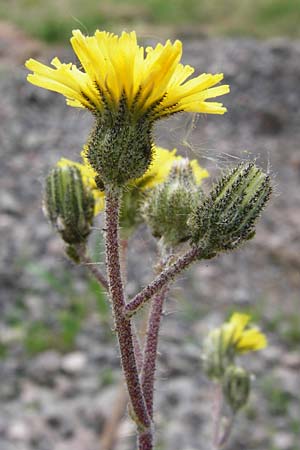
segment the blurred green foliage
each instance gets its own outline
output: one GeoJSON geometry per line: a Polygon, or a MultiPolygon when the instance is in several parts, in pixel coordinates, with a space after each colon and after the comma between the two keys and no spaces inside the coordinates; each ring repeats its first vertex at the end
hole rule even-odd
{"type": "Polygon", "coordinates": [[[290,393],[286,391],[280,386],[278,384],[277,380],[272,379],[272,377],[270,376],[265,378],[262,388],[268,402],[268,406],[269,412],[272,416],[285,416],[288,414],[288,410],[292,397],[290,393]]]}
{"type": "Polygon", "coordinates": [[[100,380],[102,387],[108,386],[116,383],[115,373],[112,368],[108,367],[104,367],[101,372],[100,375],[100,380]]]}
{"type": "Polygon", "coordinates": [[[39,299],[39,290],[38,285],[42,284],[46,289],[57,295],[57,299],[61,299],[59,308],[46,304],[42,305],[43,311],[41,318],[32,319],[31,314],[27,309],[26,302],[21,295],[10,312],[5,318],[6,325],[12,330],[16,330],[16,337],[8,343],[0,338],[0,359],[6,357],[9,353],[10,346],[19,343],[30,356],[41,352],[52,349],[62,352],[67,352],[76,348],[76,340],[78,335],[84,327],[88,318],[96,314],[99,319],[99,326],[103,327],[109,340],[111,336],[110,319],[110,306],[105,292],[94,279],[88,276],[79,290],[74,281],[71,271],[67,269],[56,272],[46,269],[42,265],[26,261],[26,272],[33,281],[34,289],[24,292],[24,296],[31,294],[39,299]]]}
{"type": "Polygon", "coordinates": [[[221,2],[217,0],[145,0],[141,2],[137,0],[84,0],[53,0],[49,2],[42,0],[1,0],[0,5],[0,19],[12,21],[31,34],[47,42],[65,42],[70,36],[72,28],[80,28],[83,32],[92,33],[97,28],[117,31],[122,28],[137,29],[140,35],[150,35],[156,32],[160,35],[167,34],[172,34],[172,29],[181,32],[203,33],[210,35],[248,35],[263,38],[276,35],[285,35],[293,37],[300,37],[300,0],[225,0],[221,2]]]}

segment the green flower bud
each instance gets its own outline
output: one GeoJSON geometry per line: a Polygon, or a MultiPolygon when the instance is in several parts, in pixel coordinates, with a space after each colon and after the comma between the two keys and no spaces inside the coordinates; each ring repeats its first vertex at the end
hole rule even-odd
{"type": "Polygon", "coordinates": [[[187,220],[192,211],[197,205],[202,195],[202,190],[196,183],[192,168],[188,159],[182,159],[175,162],[166,181],[150,190],[141,208],[143,217],[151,229],[153,236],[163,239],[164,244],[168,247],[172,247],[186,241],[191,237],[190,232],[187,226],[187,220]]]}
{"type": "Polygon", "coordinates": [[[96,121],[84,151],[87,158],[92,167],[98,174],[97,182],[100,188],[106,185],[122,186],[130,180],[141,177],[146,171],[152,159],[153,147],[151,132],[152,132],[152,122],[146,115],[136,119],[128,108],[125,96],[120,102],[118,110],[114,113],[108,109],[104,109],[107,113],[96,117],[96,121]]]}
{"type": "Polygon", "coordinates": [[[46,216],[61,235],[64,241],[69,244],[77,244],[85,242],[89,234],[94,215],[94,197],[92,193],[83,183],[80,171],[76,166],[66,166],[53,168],[46,179],[44,202],[44,208],[46,216]]]}
{"type": "Polygon", "coordinates": [[[222,251],[231,250],[237,247],[244,241],[253,238],[255,234],[255,224],[261,212],[265,206],[271,194],[272,190],[269,176],[252,163],[242,163],[233,169],[227,172],[215,185],[209,195],[206,196],[198,207],[191,215],[188,222],[192,236],[191,242],[197,245],[203,249],[202,258],[209,258],[222,251]]]}
{"type": "Polygon", "coordinates": [[[204,341],[203,348],[203,353],[202,357],[203,361],[203,367],[204,371],[209,378],[215,380],[219,380],[222,376],[224,372],[226,365],[226,361],[223,360],[228,358],[226,358],[226,348],[224,348],[224,343],[222,337],[222,332],[220,328],[217,328],[209,333],[209,334],[204,341]]]}
{"type": "Polygon", "coordinates": [[[234,413],[235,413],[247,403],[249,397],[251,384],[250,376],[247,371],[240,367],[233,366],[229,366],[226,370],[224,375],[223,382],[223,392],[224,396],[231,408],[234,413]]]}

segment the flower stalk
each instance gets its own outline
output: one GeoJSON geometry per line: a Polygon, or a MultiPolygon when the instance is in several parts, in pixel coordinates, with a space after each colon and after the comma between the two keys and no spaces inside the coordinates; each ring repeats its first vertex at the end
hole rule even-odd
{"type": "Polygon", "coordinates": [[[138,429],[143,431],[151,428],[151,422],[147,410],[138,374],[138,370],[134,350],[131,322],[126,319],[123,312],[125,304],[124,292],[121,274],[119,250],[119,227],[118,223],[119,217],[120,190],[109,187],[106,193],[106,207],[105,211],[106,229],[106,258],[108,275],[109,289],[112,305],[116,331],[119,343],[121,357],[121,361],[134,416],[138,429]]]}
{"type": "Polygon", "coordinates": [[[146,336],[144,351],[143,363],[141,375],[141,382],[148,413],[152,420],[153,416],[153,404],[154,388],[157,353],[159,332],[161,321],[164,301],[168,290],[168,286],[164,286],[160,292],[156,294],[152,300],[151,309],[150,309],[148,326],[146,336]]]}

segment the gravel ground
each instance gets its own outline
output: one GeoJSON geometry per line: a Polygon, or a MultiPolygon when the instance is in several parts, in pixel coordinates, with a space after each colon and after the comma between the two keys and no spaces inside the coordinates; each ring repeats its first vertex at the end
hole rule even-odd
{"type": "MultiPolygon", "coordinates": [[[[182,154],[196,157],[212,172],[242,158],[257,157],[259,163],[274,174],[275,194],[258,227],[256,238],[243,249],[196,266],[182,277],[170,294],[162,327],[156,395],[157,450],[206,450],[211,448],[212,389],[201,373],[200,348],[202,338],[212,326],[220,324],[232,308],[251,311],[268,336],[270,346],[265,351],[249,356],[245,363],[255,374],[250,402],[238,418],[228,448],[266,450],[298,450],[300,430],[300,352],[299,290],[300,286],[300,201],[299,190],[300,168],[299,144],[300,136],[300,43],[281,39],[265,42],[224,39],[185,40],[184,60],[201,72],[224,72],[226,81],[232,86],[231,94],[223,99],[229,111],[224,117],[201,117],[197,119],[181,115],[158,126],[156,132],[157,140],[161,145],[179,148],[182,154]]],[[[21,61],[29,52],[40,53],[46,62],[58,52],[62,57],[69,58],[68,50],[40,48],[27,42],[25,55],[21,55],[16,37],[0,50],[0,141],[1,153],[0,176],[0,227],[3,238],[0,250],[1,267],[0,332],[0,450],[91,450],[100,449],[99,436],[118,391],[119,361],[113,334],[108,320],[99,317],[91,301],[92,294],[86,287],[85,268],[74,267],[64,259],[61,243],[44,219],[41,209],[41,196],[43,179],[48,170],[62,155],[75,159],[85,140],[91,123],[89,114],[68,109],[59,95],[36,88],[26,83],[21,61]],[[88,310],[72,345],[62,350],[54,339],[59,311],[69,309],[71,296],[88,302],[88,310]],[[44,352],[34,348],[27,337],[37,323],[46,323],[52,340],[44,352]]],[[[133,293],[152,276],[149,268],[154,263],[153,240],[142,228],[134,238],[130,252],[129,292],[133,293]],[[139,261],[142,253],[146,264],[139,261]]],[[[133,446],[133,429],[126,418],[122,423],[117,450],[131,450],[133,446]]]]}

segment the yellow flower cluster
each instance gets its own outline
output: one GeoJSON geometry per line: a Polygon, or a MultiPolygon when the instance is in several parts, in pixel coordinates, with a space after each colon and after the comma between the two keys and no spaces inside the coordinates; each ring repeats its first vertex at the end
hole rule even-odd
{"type": "MultiPolygon", "coordinates": [[[[134,180],[131,184],[138,187],[142,190],[149,189],[165,181],[168,176],[174,162],[184,159],[181,155],[176,155],[176,148],[171,151],[160,147],[155,147],[153,160],[150,167],[144,175],[138,179],[134,180]]],[[[95,180],[97,173],[90,165],[83,151],[81,154],[83,159],[83,163],[74,162],[65,158],[60,159],[57,164],[59,167],[72,166],[76,166],[80,171],[82,176],[83,182],[88,188],[92,190],[95,200],[95,215],[99,214],[104,208],[105,193],[97,188],[95,180]]],[[[207,178],[209,175],[207,170],[201,167],[196,159],[191,161],[191,165],[197,184],[201,183],[202,179],[207,178]]]]}
{"type": "Polygon", "coordinates": [[[101,114],[105,111],[118,111],[121,99],[125,99],[127,107],[133,117],[137,118],[147,113],[155,119],[172,114],[179,111],[185,111],[215,114],[223,114],[226,110],[222,103],[214,102],[207,102],[208,99],[218,97],[229,92],[229,85],[216,86],[223,78],[223,74],[208,74],[204,73],[187,81],[194,71],[191,66],[181,64],[182,44],[178,39],[173,44],[168,40],[165,45],[159,44],[145,49],[137,43],[136,33],[133,31],[129,33],[123,32],[120,37],[112,33],[97,30],[93,36],[85,36],[78,30],[74,30],[71,44],[81,64],[81,70],[71,63],[62,63],[57,57],[52,60],[52,68],[33,59],[29,59],[26,63],[26,67],[33,72],[27,78],[29,82],[40,87],[60,93],[66,97],[68,106],[86,108],[97,114],[101,114]]]}

